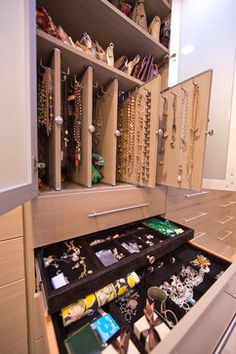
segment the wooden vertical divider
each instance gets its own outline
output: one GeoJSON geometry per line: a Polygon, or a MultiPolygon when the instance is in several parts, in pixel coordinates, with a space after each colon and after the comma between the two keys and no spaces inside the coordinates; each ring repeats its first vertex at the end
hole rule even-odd
{"type": "Polygon", "coordinates": [[[55,47],[53,53],[51,65],[53,70],[53,82],[54,102],[53,121],[52,130],[49,139],[49,145],[48,174],[49,184],[56,190],[61,190],[61,128],[62,124],[61,111],[61,51],[55,47]]]}
{"type": "MultiPolygon", "coordinates": [[[[165,185],[187,189],[200,190],[202,186],[203,171],[206,141],[206,134],[208,122],[208,116],[210,100],[212,73],[211,69],[163,91],[161,95],[167,98],[168,102],[167,132],[168,136],[165,143],[164,164],[160,165],[160,155],[157,164],[157,182],[165,185]],[[193,146],[193,162],[192,177],[188,178],[187,167],[190,158],[189,151],[191,143],[191,126],[193,111],[194,84],[199,86],[199,91],[197,115],[197,131],[193,146]],[[181,150],[180,147],[181,125],[181,121],[183,113],[183,103],[182,101],[185,89],[187,93],[188,101],[186,115],[186,147],[183,152],[182,167],[183,165],[182,180],[181,184],[177,181],[181,150]],[[173,119],[173,106],[174,94],[177,98],[176,111],[176,139],[174,147],[172,149],[170,142],[171,142],[173,119]]],[[[163,107],[161,107],[160,119],[161,119],[163,107]]]]}
{"type": "Polygon", "coordinates": [[[103,178],[100,182],[106,183],[112,185],[116,185],[116,160],[117,138],[116,134],[117,126],[118,97],[118,80],[114,79],[106,89],[105,93],[98,100],[97,104],[101,105],[99,108],[101,116],[101,134],[99,138],[99,141],[96,147],[96,152],[104,158],[104,166],[102,170],[103,178]]]}
{"type": "Polygon", "coordinates": [[[81,151],[81,163],[79,167],[75,170],[71,171],[71,174],[69,178],[72,182],[84,185],[91,188],[92,182],[92,134],[89,129],[92,124],[92,116],[93,112],[92,108],[93,104],[93,69],[89,66],[86,70],[81,80],[82,92],[82,116],[81,139],[82,146],[81,151]]]}
{"type": "Polygon", "coordinates": [[[134,163],[132,171],[125,173],[127,174],[121,173],[120,181],[142,186],[155,187],[156,185],[157,158],[158,132],[159,109],[160,101],[160,90],[161,78],[160,76],[146,83],[142,87],[137,88],[135,92],[131,94],[135,99],[135,130],[134,163]],[[140,182],[137,178],[138,162],[139,157],[139,164],[144,162],[144,151],[138,152],[138,141],[137,134],[139,130],[140,132],[141,139],[143,139],[143,130],[141,131],[139,120],[139,111],[143,107],[139,107],[138,100],[139,95],[144,97],[148,91],[151,93],[150,120],[150,129],[149,162],[149,178],[147,182],[143,182],[141,178],[140,182]]]}

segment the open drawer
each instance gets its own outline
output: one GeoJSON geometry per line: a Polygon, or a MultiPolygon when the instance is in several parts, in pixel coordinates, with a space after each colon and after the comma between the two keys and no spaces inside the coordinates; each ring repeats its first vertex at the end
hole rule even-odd
{"type": "Polygon", "coordinates": [[[52,314],[71,303],[88,294],[88,291],[93,292],[133,271],[137,270],[149,264],[193,238],[193,230],[178,224],[167,221],[159,217],[155,218],[162,223],[167,223],[168,227],[173,227],[173,230],[178,230],[178,233],[170,234],[174,237],[169,237],[163,233],[145,225],[146,221],[142,221],[124,225],[114,228],[65,241],[53,244],[36,249],[37,264],[41,278],[49,313],[52,314]]]}
{"type": "MultiPolygon", "coordinates": [[[[120,309],[120,304],[115,300],[105,306],[103,310],[111,314],[121,328],[124,324],[131,332],[131,339],[134,344],[140,353],[145,353],[144,347],[137,339],[133,332],[135,323],[143,316],[143,310],[147,295],[147,291],[150,286],[160,286],[164,281],[168,281],[171,276],[179,274],[183,266],[187,267],[198,255],[202,255],[206,257],[210,260],[210,271],[205,274],[203,282],[194,288],[194,296],[196,303],[192,306],[190,311],[179,309],[177,305],[167,298],[167,308],[174,311],[179,320],[182,319],[157,346],[152,353],[169,353],[173,351],[185,353],[190,347],[190,340],[196,342],[196,348],[192,349],[192,353],[197,353],[202,352],[203,348],[207,352],[213,352],[224,333],[236,310],[236,304],[234,290],[229,285],[235,281],[236,273],[236,265],[209,253],[202,250],[189,244],[185,244],[156,261],[153,265],[154,270],[151,272],[147,270],[147,267],[140,269],[139,274],[145,274],[139,285],[135,289],[139,294],[136,314],[129,323],[120,309]],[[203,340],[199,342],[199,334],[203,340]],[[175,263],[169,260],[175,258],[175,263]],[[220,321],[215,320],[220,317],[220,321]],[[204,317],[208,321],[203,321],[204,317]],[[222,305],[224,309],[222,312],[222,305]]],[[[66,327],[63,326],[60,312],[57,312],[50,316],[44,310],[40,312],[44,319],[45,330],[47,334],[45,337],[48,353],[53,354],[59,353],[63,354],[67,353],[64,344],[64,340],[95,317],[96,313],[89,317],[85,317],[66,327]]],[[[43,303],[41,300],[40,305],[43,309],[43,303]]],[[[155,303],[156,308],[158,309],[158,303],[155,303]]]]}

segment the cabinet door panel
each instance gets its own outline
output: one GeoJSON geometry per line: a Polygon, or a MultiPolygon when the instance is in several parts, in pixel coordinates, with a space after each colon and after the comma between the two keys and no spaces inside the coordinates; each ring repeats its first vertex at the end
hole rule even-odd
{"type": "Polygon", "coordinates": [[[51,64],[52,69],[54,74],[53,79],[54,105],[53,103],[54,110],[53,114],[54,114],[52,127],[52,131],[50,135],[49,142],[49,162],[48,160],[49,168],[49,184],[56,190],[61,190],[61,130],[62,122],[60,121],[61,115],[61,51],[55,47],[53,54],[51,64]]]}
{"type": "Polygon", "coordinates": [[[100,110],[101,120],[101,132],[98,143],[97,148],[97,153],[101,155],[104,159],[104,166],[102,170],[103,177],[102,182],[112,185],[115,185],[116,181],[116,150],[117,140],[116,136],[117,122],[117,116],[118,94],[118,80],[114,79],[113,81],[106,90],[106,91],[97,104],[99,104],[98,110],[100,110]]]}
{"type": "Polygon", "coordinates": [[[5,3],[1,6],[0,21],[0,30],[1,36],[0,43],[2,48],[0,61],[2,70],[1,79],[2,84],[0,90],[1,99],[0,113],[1,117],[0,144],[0,164],[1,168],[0,183],[0,215],[4,213],[23,203],[23,202],[36,196],[37,190],[37,178],[34,172],[33,159],[36,154],[37,141],[36,136],[36,72],[35,25],[35,6],[34,1],[25,0],[15,1],[5,3]]]}
{"type": "Polygon", "coordinates": [[[209,70],[179,84],[162,92],[162,103],[160,107],[160,128],[162,129],[159,143],[157,171],[157,182],[165,185],[182,188],[196,190],[200,190],[202,185],[203,171],[208,120],[209,107],[211,88],[212,71],[209,70]]]}

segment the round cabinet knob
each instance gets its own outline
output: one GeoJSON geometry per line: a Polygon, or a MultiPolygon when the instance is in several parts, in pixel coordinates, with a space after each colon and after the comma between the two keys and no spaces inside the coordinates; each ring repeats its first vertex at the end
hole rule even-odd
{"type": "Polygon", "coordinates": [[[214,129],[210,129],[209,131],[206,131],[206,134],[210,135],[208,136],[213,136],[214,134],[214,129]]]}
{"type": "Polygon", "coordinates": [[[63,123],[63,118],[61,116],[57,116],[56,118],[55,116],[55,123],[58,125],[62,125],[63,123]]]}
{"type": "Polygon", "coordinates": [[[94,133],[96,129],[93,125],[89,125],[88,130],[90,131],[88,132],[94,133]]]}
{"type": "Polygon", "coordinates": [[[155,261],[155,257],[153,256],[147,255],[147,259],[150,265],[151,264],[152,265],[155,261]]]}
{"type": "Polygon", "coordinates": [[[119,130],[115,130],[115,134],[118,138],[119,137],[121,136],[121,132],[119,130]]]}
{"type": "Polygon", "coordinates": [[[164,133],[162,129],[160,129],[158,130],[158,134],[161,138],[162,137],[164,133]]]}

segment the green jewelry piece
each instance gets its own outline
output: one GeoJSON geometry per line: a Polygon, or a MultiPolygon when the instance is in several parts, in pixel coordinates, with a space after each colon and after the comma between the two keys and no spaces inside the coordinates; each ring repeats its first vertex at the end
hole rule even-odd
{"type": "Polygon", "coordinates": [[[185,231],[179,228],[168,220],[164,220],[164,221],[158,218],[148,218],[150,219],[146,219],[143,223],[147,226],[163,234],[168,237],[173,237],[180,233],[184,232],[185,231]]]}

